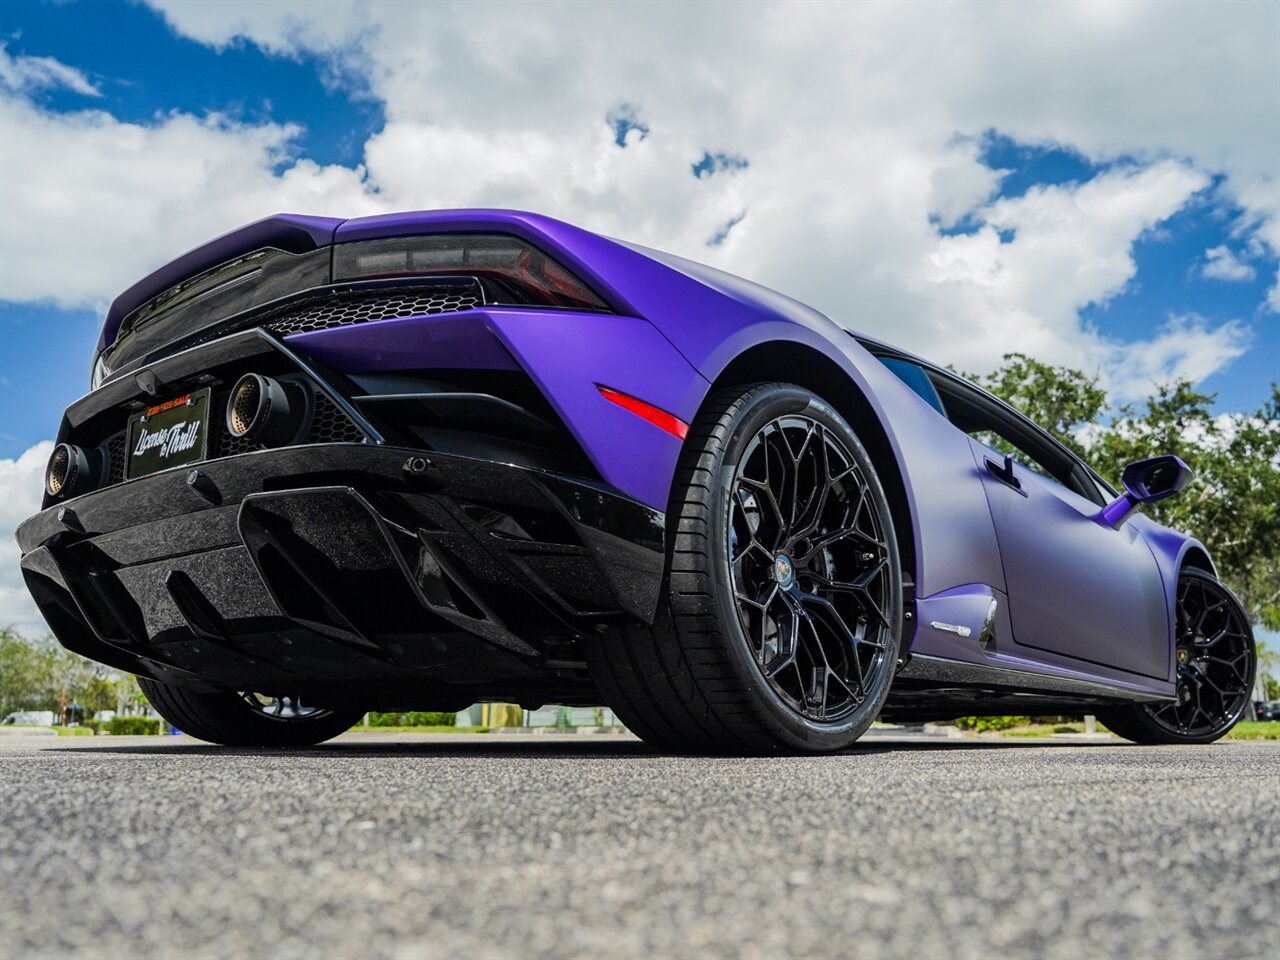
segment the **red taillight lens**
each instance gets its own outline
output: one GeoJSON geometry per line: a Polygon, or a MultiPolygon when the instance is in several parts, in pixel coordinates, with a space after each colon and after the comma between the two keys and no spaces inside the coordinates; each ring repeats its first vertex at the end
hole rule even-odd
{"type": "Polygon", "coordinates": [[[341,244],[334,247],[334,281],[420,276],[470,276],[490,281],[499,289],[498,302],[603,310],[609,308],[598,295],[557,262],[532,246],[513,237],[494,235],[441,235],[397,238],[341,244]]]}
{"type": "Polygon", "coordinates": [[[596,385],[603,397],[646,420],[682,440],[686,438],[689,429],[688,424],[671,414],[636,398],[601,385],[596,385]]]}

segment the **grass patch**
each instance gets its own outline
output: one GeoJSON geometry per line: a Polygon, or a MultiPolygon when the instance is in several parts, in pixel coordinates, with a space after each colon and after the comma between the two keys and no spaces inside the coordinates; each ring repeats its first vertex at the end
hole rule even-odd
{"type": "Polygon", "coordinates": [[[347,732],[354,733],[386,734],[409,733],[421,733],[480,734],[490,732],[490,728],[481,726],[452,726],[428,725],[406,726],[371,726],[367,728],[358,723],[347,732]]]}
{"type": "MultiPolygon", "coordinates": [[[[1228,739],[1253,740],[1280,740],[1280,722],[1244,721],[1237,724],[1228,735],[1228,739]]],[[[1053,725],[1024,725],[999,731],[999,735],[1004,737],[1027,738],[1049,737],[1055,733],[1083,732],[1083,723],[1069,723],[1053,725]]],[[[1099,722],[1097,729],[1099,733],[1107,733],[1106,728],[1099,722]]]]}
{"type": "Polygon", "coordinates": [[[1053,731],[1049,726],[1038,726],[1036,727],[1024,727],[999,731],[999,735],[1004,737],[1025,738],[1038,738],[1050,736],[1053,731]]]}
{"type": "Polygon", "coordinates": [[[1280,722],[1272,721],[1241,721],[1228,733],[1228,738],[1246,740],[1280,740],[1280,722]]]}
{"type": "MultiPolygon", "coordinates": [[[[1084,733],[1085,729],[1083,722],[1067,722],[1054,724],[1024,724],[1008,729],[998,731],[1000,736],[1026,738],[1034,738],[1049,737],[1055,734],[1076,733],[1084,733]]],[[[1110,732],[1099,722],[1096,726],[1096,733],[1105,734],[1110,732]]]]}
{"type": "Polygon", "coordinates": [[[94,732],[93,728],[82,726],[72,727],[58,726],[53,728],[59,736],[92,736],[94,732]]]}

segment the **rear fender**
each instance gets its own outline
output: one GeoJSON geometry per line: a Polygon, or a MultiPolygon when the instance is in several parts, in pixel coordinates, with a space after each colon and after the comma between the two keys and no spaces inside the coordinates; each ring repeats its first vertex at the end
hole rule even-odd
{"type": "Polygon", "coordinates": [[[549,400],[605,481],[657,510],[665,511],[683,440],[602,397],[600,385],[627,394],[691,423],[710,385],[648,321],[633,317],[544,311],[487,310],[488,325],[549,400]]]}

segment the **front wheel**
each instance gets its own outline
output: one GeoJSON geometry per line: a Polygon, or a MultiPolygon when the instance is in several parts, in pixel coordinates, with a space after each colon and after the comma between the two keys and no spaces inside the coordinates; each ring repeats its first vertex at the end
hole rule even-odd
{"type": "Polygon", "coordinates": [[[139,677],[140,688],[157,712],[182,732],[205,741],[225,745],[274,747],[309,746],[328,740],[351,728],[364,712],[355,708],[329,709],[306,704],[298,697],[263,695],[251,692],[220,691],[210,692],[198,691],[139,677]]]}
{"type": "Polygon", "coordinates": [[[668,572],[666,597],[653,628],[634,628],[585,643],[589,666],[600,690],[621,719],[643,739],[663,749],[719,753],[830,752],[850,745],[871,725],[886,698],[896,662],[902,618],[902,578],[890,506],[869,457],[848,423],[827,403],[794,384],[763,384],[724,391],[711,397],[690,430],[675,478],[668,513],[668,572]]]}
{"type": "Polygon", "coordinates": [[[1177,663],[1176,699],[1170,702],[1127,706],[1100,713],[1098,718],[1117,735],[1142,744],[1196,744],[1213,742],[1226,734],[1241,719],[1250,703],[1256,668],[1256,648],[1247,614],[1232,592],[1213,575],[1190,567],[1181,573],[1177,587],[1175,656],[1177,663]]]}

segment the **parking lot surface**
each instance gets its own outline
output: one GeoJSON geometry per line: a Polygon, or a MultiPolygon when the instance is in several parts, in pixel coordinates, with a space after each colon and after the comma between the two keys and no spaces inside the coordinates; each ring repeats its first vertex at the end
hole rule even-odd
{"type": "Polygon", "coordinates": [[[183,738],[0,738],[0,953],[5,957],[712,957],[1280,957],[1280,744],[1235,742],[1189,748],[872,735],[847,754],[827,758],[721,759],[661,757],[627,736],[349,735],[321,748],[291,753],[214,748],[183,738]]]}

